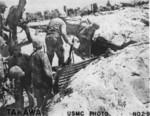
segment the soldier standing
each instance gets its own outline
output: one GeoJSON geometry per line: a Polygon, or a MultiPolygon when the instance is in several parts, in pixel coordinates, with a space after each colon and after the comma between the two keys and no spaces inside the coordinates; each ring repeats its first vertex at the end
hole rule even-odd
{"type": "Polygon", "coordinates": [[[46,41],[45,39],[46,43],[48,56],[51,64],[54,56],[55,51],[57,56],[58,56],[59,62],[59,66],[65,65],[64,64],[64,52],[63,43],[62,36],[64,40],[64,41],[70,45],[70,46],[72,45],[68,40],[66,29],[66,24],[62,19],[58,17],[60,15],[56,13],[54,13],[52,17],[50,18],[52,18],[48,26],[48,32],[47,30],[46,41]]]}
{"type": "Polygon", "coordinates": [[[13,6],[9,9],[9,13],[8,14],[6,23],[12,31],[12,36],[11,36],[13,40],[11,44],[12,44],[12,46],[18,43],[17,40],[17,26],[20,26],[25,32],[27,36],[28,41],[31,42],[32,42],[32,40],[28,26],[27,27],[26,22],[22,17],[22,16],[25,10],[26,0],[19,0],[19,4],[17,6],[13,6]]]}
{"type": "Polygon", "coordinates": [[[9,29],[4,25],[5,21],[4,16],[3,16],[6,8],[7,8],[6,4],[4,3],[6,2],[0,1],[0,36],[4,38],[6,41],[8,38],[8,37],[3,31],[3,30],[9,32],[11,32],[10,29],[9,29]]]}

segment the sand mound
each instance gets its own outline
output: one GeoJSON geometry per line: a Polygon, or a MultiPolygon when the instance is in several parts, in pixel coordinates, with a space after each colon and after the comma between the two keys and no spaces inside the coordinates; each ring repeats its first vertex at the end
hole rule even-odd
{"type": "Polygon", "coordinates": [[[150,92],[149,61],[149,46],[148,27],[140,19],[147,17],[148,10],[146,10],[139,8],[126,8],[122,10],[111,13],[107,13],[96,17],[94,16],[87,16],[93,21],[99,23],[101,28],[96,32],[108,40],[118,45],[122,45],[125,41],[132,40],[136,41],[137,43],[131,45],[122,50],[116,52],[108,58],[101,58],[93,62],[84,69],[83,69],[72,77],[72,81],[65,92],[66,94],[58,93],[60,94],[56,95],[50,108],[49,115],[52,116],[69,116],[66,114],[70,111],[83,111],[85,116],[89,116],[89,111],[97,111],[101,112],[104,111],[108,112],[112,116],[132,116],[132,112],[141,111],[147,112],[149,110],[150,96],[150,92]]]}

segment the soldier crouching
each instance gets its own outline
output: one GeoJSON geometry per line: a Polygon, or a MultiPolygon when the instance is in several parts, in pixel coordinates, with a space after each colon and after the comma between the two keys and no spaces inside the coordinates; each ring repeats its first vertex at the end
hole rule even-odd
{"type": "Polygon", "coordinates": [[[24,108],[24,104],[23,91],[22,82],[23,84],[23,78],[25,77],[25,73],[24,72],[20,67],[16,65],[16,66],[11,67],[9,71],[9,76],[11,80],[13,83],[14,91],[15,105],[16,108],[23,109],[24,108]]]}

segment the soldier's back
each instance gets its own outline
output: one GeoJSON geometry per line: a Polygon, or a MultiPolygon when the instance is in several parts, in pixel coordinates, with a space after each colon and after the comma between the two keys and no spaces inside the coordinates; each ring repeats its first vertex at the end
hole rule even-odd
{"type": "Polygon", "coordinates": [[[44,56],[44,52],[40,50],[36,51],[31,57],[31,63],[32,73],[34,73],[41,74],[42,68],[42,57],[44,56]]]}

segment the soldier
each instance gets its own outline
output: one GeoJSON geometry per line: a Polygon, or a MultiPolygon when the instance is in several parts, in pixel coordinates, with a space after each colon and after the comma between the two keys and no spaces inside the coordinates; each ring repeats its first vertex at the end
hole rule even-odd
{"type": "Polygon", "coordinates": [[[5,3],[5,2],[0,1],[0,36],[7,40],[8,38],[8,37],[3,31],[3,30],[9,32],[10,32],[10,28],[9,30],[4,24],[5,21],[4,20],[3,13],[4,15],[5,10],[7,7],[5,3]]]}
{"type": "Polygon", "coordinates": [[[2,89],[2,84],[4,80],[5,75],[4,72],[3,58],[3,52],[2,52],[4,45],[5,47],[5,42],[1,36],[0,37],[0,97],[3,97],[1,96],[3,92],[2,89]]]}
{"type": "MultiPolygon", "coordinates": [[[[5,10],[7,7],[5,3],[5,2],[0,1],[0,35],[3,39],[4,40],[5,40],[8,45],[9,38],[8,37],[3,31],[11,32],[11,30],[7,28],[5,24],[3,23],[5,23],[5,19],[4,19],[3,15],[5,11],[5,10]]],[[[9,54],[8,52],[7,55],[9,54]]]]}
{"type": "Polygon", "coordinates": [[[34,95],[36,97],[37,101],[37,107],[42,108],[43,105],[45,105],[44,101],[48,101],[43,99],[45,95],[45,99],[48,99],[48,97],[52,96],[52,89],[53,81],[52,72],[52,68],[48,58],[47,54],[43,51],[41,42],[37,39],[38,40],[33,40],[33,46],[34,50],[35,50],[31,56],[31,68],[32,72],[31,74],[32,78],[32,82],[34,95]]]}
{"type": "Polygon", "coordinates": [[[54,15],[50,18],[52,18],[48,26],[47,32],[46,39],[47,52],[51,65],[52,63],[52,61],[54,56],[54,52],[56,52],[57,55],[59,60],[59,64],[60,66],[64,65],[64,52],[63,43],[62,36],[64,40],[64,41],[70,45],[70,46],[72,45],[68,40],[68,39],[66,31],[66,25],[64,21],[60,18],[59,17],[58,18],[59,14],[55,13],[51,15],[54,15]]]}
{"type": "Polygon", "coordinates": [[[21,51],[21,47],[16,45],[13,49],[13,55],[9,58],[8,59],[8,65],[10,68],[16,65],[18,66],[22,69],[25,74],[23,79],[21,80],[24,80],[20,83],[22,83],[21,86],[23,88],[24,88],[28,96],[29,100],[29,107],[33,107],[34,104],[33,101],[31,93],[31,70],[29,62],[30,60],[30,56],[29,56],[26,54],[22,54],[21,51]]]}
{"type": "Polygon", "coordinates": [[[78,52],[76,49],[75,53],[80,54],[78,55],[84,58],[85,57],[90,57],[91,55],[91,49],[92,39],[96,30],[99,29],[99,25],[95,23],[93,23],[88,26],[84,28],[79,32],[78,36],[80,43],[80,47],[79,45],[78,52]]]}
{"type": "Polygon", "coordinates": [[[9,13],[8,14],[6,23],[12,31],[12,38],[14,43],[11,44],[16,44],[17,42],[17,26],[20,26],[25,32],[27,36],[27,38],[29,41],[30,43],[32,40],[28,26],[26,25],[27,21],[25,21],[22,17],[23,14],[25,10],[25,8],[24,8],[26,4],[26,0],[19,0],[19,4],[15,6],[13,6],[9,9],[9,13]]]}
{"type": "Polygon", "coordinates": [[[24,72],[19,66],[15,65],[16,66],[11,67],[9,71],[10,79],[12,80],[13,84],[14,93],[15,103],[15,107],[18,108],[23,109],[24,107],[23,91],[23,87],[22,87],[24,76],[25,78],[25,73],[24,72]]]}
{"type": "Polygon", "coordinates": [[[94,15],[98,10],[98,8],[97,3],[92,4],[93,7],[92,8],[92,11],[94,15]]]}

